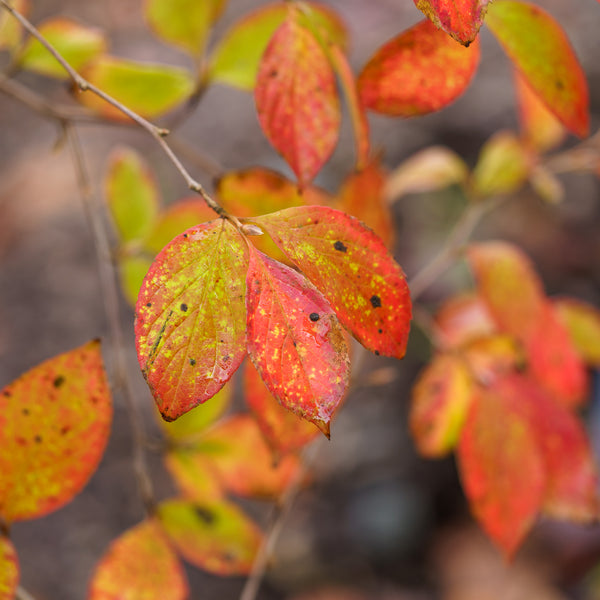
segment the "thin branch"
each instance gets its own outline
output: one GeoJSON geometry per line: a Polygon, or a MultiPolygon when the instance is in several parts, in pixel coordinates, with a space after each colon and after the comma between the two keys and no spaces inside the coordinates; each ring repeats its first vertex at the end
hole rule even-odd
{"type": "Polygon", "coordinates": [[[21,586],[18,586],[15,595],[15,600],[35,600],[34,596],[21,586]]]}
{"type": "Polygon", "coordinates": [[[153,514],[156,505],[146,460],[144,445],[145,439],[140,416],[136,406],[126,363],[124,336],[120,323],[119,304],[119,294],[114,269],[111,262],[109,241],[102,218],[95,209],[94,197],[88,172],[84,162],[83,150],[77,132],[72,124],[65,124],[65,133],[70,148],[78,186],[89,225],[92,231],[102,292],[110,333],[113,356],[113,372],[115,388],[121,389],[129,417],[133,440],[133,466],[141,498],[148,516],[153,514]]]}

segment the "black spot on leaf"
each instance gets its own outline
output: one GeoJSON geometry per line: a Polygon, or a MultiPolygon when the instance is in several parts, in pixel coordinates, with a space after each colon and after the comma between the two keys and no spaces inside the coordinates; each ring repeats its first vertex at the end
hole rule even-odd
{"type": "Polygon", "coordinates": [[[333,245],[335,250],[342,252],[347,252],[347,247],[340,241],[336,241],[333,245]]]}
{"type": "Polygon", "coordinates": [[[42,437],[40,435],[36,435],[34,438],[34,441],[39,444],[40,443],[42,442],[42,437]]]}
{"type": "Polygon", "coordinates": [[[381,307],[381,300],[379,296],[375,295],[373,295],[370,299],[370,301],[373,307],[376,308],[381,307]]]}
{"type": "Polygon", "coordinates": [[[64,383],[65,381],[65,377],[62,375],[60,375],[56,377],[53,382],[53,386],[56,388],[60,388],[64,383]]]}
{"type": "Polygon", "coordinates": [[[213,512],[206,508],[201,506],[195,506],[194,509],[196,514],[200,520],[209,525],[215,522],[216,518],[213,512]]]}
{"type": "Polygon", "coordinates": [[[374,353],[376,356],[380,356],[380,352],[376,350],[375,349],[374,353]]]}
{"type": "Polygon", "coordinates": [[[309,315],[310,320],[314,322],[317,322],[320,318],[319,314],[314,312],[309,315]]]}
{"type": "Polygon", "coordinates": [[[183,303],[180,306],[181,311],[186,312],[188,308],[187,304],[183,303]]]}
{"type": "Polygon", "coordinates": [[[189,364],[192,366],[195,366],[196,364],[196,360],[194,358],[190,358],[189,360],[189,364]]]}

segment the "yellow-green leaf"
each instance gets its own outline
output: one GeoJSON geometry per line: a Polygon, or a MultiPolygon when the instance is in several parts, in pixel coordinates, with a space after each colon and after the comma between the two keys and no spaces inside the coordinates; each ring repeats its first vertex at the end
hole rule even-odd
{"type": "Polygon", "coordinates": [[[567,328],[579,354],[586,363],[596,368],[600,367],[600,312],[597,307],[573,298],[565,298],[554,301],[554,306],[560,319],[567,328]]]}
{"type": "MultiPolygon", "coordinates": [[[[82,25],[70,19],[60,17],[47,20],[38,27],[40,32],[54,47],[65,60],[76,70],[80,70],[107,49],[107,42],[102,31],[98,29],[82,25]]],[[[61,65],[37,39],[31,37],[25,47],[19,61],[22,67],[46,75],[67,80],[70,76],[61,65]]]]}
{"type": "Polygon", "coordinates": [[[71,500],[81,490],[95,470],[102,455],[109,435],[112,412],[111,398],[103,366],[99,341],[95,340],[68,352],[54,357],[35,367],[0,391],[0,515],[8,522],[40,517],[59,508],[71,500]]]}
{"type": "MultiPolygon", "coordinates": [[[[193,92],[195,84],[192,74],[184,69],[167,65],[138,62],[107,55],[103,55],[84,70],[83,75],[92,83],[133,111],[145,117],[153,117],[163,114],[184,102],[193,92]]],[[[118,120],[129,120],[121,111],[95,95],[88,92],[78,94],[78,99],[85,105],[93,109],[105,117],[118,120]]]]}
{"type": "Polygon", "coordinates": [[[118,258],[119,273],[122,292],[125,298],[130,305],[135,306],[142,283],[153,261],[147,256],[134,254],[136,255],[125,255],[118,258]]]}
{"type": "Polygon", "coordinates": [[[7,537],[0,536],[0,600],[13,600],[15,595],[20,574],[18,559],[15,549],[11,541],[7,537]]]}
{"type": "MultiPolygon", "coordinates": [[[[23,35],[23,29],[19,22],[6,10],[0,10],[0,50],[7,49],[11,51],[18,49],[21,43],[23,35]]],[[[27,16],[30,8],[29,0],[13,0],[12,5],[20,14],[27,16]]]]}

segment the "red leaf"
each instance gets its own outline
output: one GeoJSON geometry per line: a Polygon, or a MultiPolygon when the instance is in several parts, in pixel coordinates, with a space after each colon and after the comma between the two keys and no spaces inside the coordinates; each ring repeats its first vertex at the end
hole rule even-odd
{"type": "Polygon", "coordinates": [[[512,556],[531,527],[543,502],[547,481],[543,456],[531,424],[528,407],[519,396],[509,393],[506,388],[495,388],[489,389],[479,389],[479,395],[475,397],[458,446],[459,468],[464,490],[474,514],[486,532],[508,557],[512,556]]]}
{"type": "Polygon", "coordinates": [[[256,250],[251,251],[247,282],[247,325],[248,353],[268,388],[283,406],[317,425],[325,434],[329,435],[329,423],[347,388],[349,375],[348,348],[337,318],[329,305],[318,290],[299,273],[273,260],[256,250]]]}
{"type": "Polygon", "coordinates": [[[414,0],[416,6],[439,28],[446,32],[463,45],[467,46],[476,38],[485,16],[489,0],[414,0]]]}
{"type": "Polygon", "coordinates": [[[328,300],[342,323],[364,346],[378,354],[402,358],[405,354],[411,318],[411,305],[408,286],[401,268],[388,252],[383,243],[373,232],[357,220],[335,209],[314,206],[308,207],[292,208],[256,218],[256,222],[262,226],[291,260],[295,263],[328,300]]]}
{"type": "Polygon", "coordinates": [[[311,441],[318,435],[318,429],[311,423],[298,417],[295,413],[291,412],[278,403],[266,386],[257,371],[251,363],[245,365],[244,376],[244,388],[246,401],[256,420],[261,431],[274,451],[283,454],[298,450],[311,441]]]}
{"type": "Polygon", "coordinates": [[[366,108],[386,115],[407,117],[421,115],[439,110],[452,102],[465,90],[476,70],[479,59],[479,44],[476,40],[469,49],[462,47],[433,25],[430,21],[424,20],[383,45],[369,61],[360,74],[358,83],[361,99],[366,108]]]}
{"type": "Polygon", "coordinates": [[[94,340],[80,347],[47,360],[29,371],[0,391],[0,515],[8,522],[40,517],[61,507],[79,493],[94,472],[102,456],[110,431],[112,412],[111,398],[103,366],[99,340],[94,340]]]}
{"type": "Polygon", "coordinates": [[[148,600],[184,600],[188,595],[188,586],[183,567],[156,522],[148,520],[141,523],[128,531],[113,542],[97,567],[91,584],[88,600],[127,600],[137,598],[148,600]]]}
{"type": "Polygon", "coordinates": [[[513,0],[498,0],[489,6],[486,22],[526,81],[545,104],[568,129],[580,137],[587,136],[589,128],[588,89],[585,75],[562,27],[547,13],[538,6],[513,0]]]}
{"type": "Polygon", "coordinates": [[[157,256],[143,283],[137,302],[135,332],[139,363],[163,417],[167,420],[173,420],[212,397],[230,379],[245,355],[245,318],[244,287],[247,256],[246,243],[228,221],[218,219],[189,229],[172,240],[157,256]]]}
{"type": "Polygon", "coordinates": [[[11,541],[7,537],[0,536],[0,600],[14,600],[20,575],[18,559],[15,549],[11,541]]]}
{"type": "Polygon", "coordinates": [[[301,186],[308,185],[332,153],[337,141],[341,117],[334,73],[323,50],[312,34],[298,23],[296,9],[291,9],[287,21],[277,29],[261,60],[255,91],[255,98],[260,124],[268,139],[283,156],[295,173],[301,186]]]}

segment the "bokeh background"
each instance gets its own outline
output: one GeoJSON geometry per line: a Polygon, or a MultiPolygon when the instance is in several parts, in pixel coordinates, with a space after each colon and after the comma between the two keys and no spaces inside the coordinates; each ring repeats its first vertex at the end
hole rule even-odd
{"type": "MultiPolygon", "coordinates": [[[[333,426],[333,437],[319,450],[313,485],[298,496],[284,529],[259,598],[426,600],[434,597],[456,600],[600,598],[600,583],[593,585],[593,567],[600,562],[600,527],[583,528],[547,522],[540,522],[513,564],[506,565],[470,519],[452,459],[429,461],[418,458],[406,427],[411,384],[431,352],[424,336],[415,328],[404,362],[366,356],[363,373],[382,368],[390,375],[382,386],[361,385],[348,399],[333,426]]],[[[68,151],[60,144],[58,127],[0,93],[0,387],[43,359],[77,346],[94,337],[108,337],[90,231],[83,212],[68,151]]],[[[13,533],[22,568],[22,584],[39,600],[74,600],[84,598],[94,566],[112,540],[143,517],[131,466],[131,435],[125,408],[117,394],[113,429],[106,456],[84,492],[66,507],[42,519],[14,526],[13,533]]],[[[486,217],[474,237],[515,240],[534,260],[549,293],[571,294],[600,306],[600,186],[593,174],[564,177],[566,197],[560,205],[548,205],[527,188],[486,217]]],[[[437,114],[410,120],[371,117],[373,144],[384,152],[384,163],[392,169],[416,151],[433,144],[447,145],[473,166],[482,143],[496,130],[517,128],[511,68],[498,44],[484,28],[481,65],[470,87],[456,103],[437,114]]],[[[259,130],[251,95],[215,85],[176,134],[227,170],[262,165],[289,173],[259,130]]],[[[186,56],[156,40],[143,19],[140,0],[31,0],[33,23],[60,14],[109,31],[112,53],[126,57],[186,65],[186,56]]],[[[437,252],[465,202],[452,190],[404,197],[393,206],[397,237],[395,255],[410,278],[437,252]]],[[[423,18],[410,0],[328,0],[344,18],[352,35],[351,61],[358,70],[384,41],[423,18]]],[[[188,195],[182,180],[144,132],[128,127],[86,125],[79,128],[99,203],[104,197],[103,178],[109,153],[119,143],[138,149],[150,163],[168,203],[188,195]]],[[[600,124],[600,5],[592,0],[541,0],[536,3],[548,10],[566,29],[587,74],[590,87],[593,133],[600,124]]],[[[158,437],[153,402],[138,370],[133,344],[133,312],[123,300],[122,324],[128,342],[126,354],[148,435],[158,437]]],[[[190,568],[191,599],[236,599],[244,583],[242,578],[220,579],[190,568]]],[[[316,182],[333,191],[352,167],[352,137],[346,122],[338,149],[316,182]]],[[[459,266],[443,277],[421,299],[429,311],[453,290],[469,284],[467,272],[459,266]]],[[[67,85],[27,73],[17,78],[54,101],[70,102],[67,85]]],[[[216,38],[241,15],[265,3],[255,0],[233,0],[215,31],[216,38]]],[[[156,454],[149,455],[159,497],[168,497],[174,489],[156,454]]],[[[588,411],[588,423],[596,447],[600,449],[599,397],[588,411]]],[[[245,507],[263,521],[268,507],[254,502],[245,507]]],[[[210,189],[210,176],[189,162],[192,173],[210,189]]]]}

